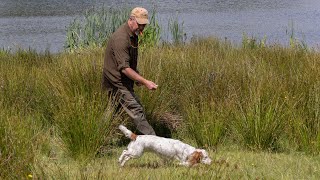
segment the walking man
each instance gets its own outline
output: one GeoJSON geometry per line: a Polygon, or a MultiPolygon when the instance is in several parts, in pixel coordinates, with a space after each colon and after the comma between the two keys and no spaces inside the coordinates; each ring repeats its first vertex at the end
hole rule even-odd
{"type": "Polygon", "coordinates": [[[143,85],[150,90],[157,90],[157,85],[153,82],[146,79],[140,75],[137,70],[138,52],[138,35],[143,33],[145,26],[149,23],[148,16],[148,12],[145,8],[137,7],[131,11],[131,14],[127,22],[122,25],[113,33],[108,42],[105,53],[103,72],[103,80],[102,84],[104,89],[108,91],[111,95],[118,95],[120,105],[131,118],[139,131],[143,134],[155,135],[155,131],[150,125],[147,120],[142,106],[138,98],[135,94],[133,88],[135,83],[138,85],[143,85]]]}

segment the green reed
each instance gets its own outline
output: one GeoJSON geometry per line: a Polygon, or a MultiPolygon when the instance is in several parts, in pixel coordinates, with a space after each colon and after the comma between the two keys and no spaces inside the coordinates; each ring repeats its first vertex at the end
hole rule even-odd
{"type": "Polygon", "coordinates": [[[65,50],[72,51],[76,49],[81,49],[89,47],[93,48],[96,47],[102,47],[105,45],[108,38],[119,26],[128,20],[129,12],[131,12],[127,9],[117,9],[107,8],[101,7],[103,8],[94,8],[87,10],[82,18],[75,18],[73,22],[67,27],[67,35],[65,45],[65,50]]]}
{"type": "Polygon", "coordinates": [[[261,48],[266,47],[266,44],[267,36],[264,36],[260,41],[258,38],[254,37],[247,37],[249,36],[245,33],[243,33],[242,40],[242,47],[244,48],[248,48],[252,49],[257,48],[261,48]]]}
{"type": "Polygon", "coordinates": [[[148,24],[145,28],[143,32],[143,36],[141,37],[139,37],[140,50],[144,50],[147,47],[151,47],[159,45],[161,37],[160,36],[161,32],[161,28],[159,24],[158,23],[156,10],[154,8],[153,10],[150,17],[149,18],[150,24],[148,24]]]}
{"type": "Polygon", "coordinates": [[[308,47],[305,41],[297,38],[296,35],[294,27],[294,22],[292,21],[290,22],[289,23],[289,29],[286,30],[286,34],[289,38],[289,46],[292,48],[300,49],[304,50],[308,50],[308,47]]]}
{"type": "Polygon", "coordinates": [[[184,26],[183,28],[184,22],[182,22],[180,23],[177,18],[173,18],[169,20],[168,23],[169,32],[171,33],[172,42],[175,44],[180,44],[185,42],[187,37],[186,38],[186,33],[184,31],[184,26]]]}
{"type": "MultiPolygon", "coordinates": [[[[101,7],[103,8],[93,8],[86,11],[83,17],[76,18],[71,22],[67,28],[66,37],[64,48],[68,51],[73,51],[77,49],[91,48],[100,47],[105,47],[108,39],[113,32],[121,25],[129,19],[130,9],[121,9],[107,8],[101,7]]],[[[184,22],[180,23],[177,18],[169,20],[167,32],[162,32],[163,28],[159,25],[157,15],[155,7],[150,14],[150,24],[147,25],[144,31],[143,36],[141,36],[139,40],[140,46],[143,51],[146,47],[150,47],[159,45],[161,41],[167,42],[161,38],[161,34],[171,34],[171,42],[175,44],[179,44],[185,42],[187,37],[183,29],[183,23],[184,22]]]]}

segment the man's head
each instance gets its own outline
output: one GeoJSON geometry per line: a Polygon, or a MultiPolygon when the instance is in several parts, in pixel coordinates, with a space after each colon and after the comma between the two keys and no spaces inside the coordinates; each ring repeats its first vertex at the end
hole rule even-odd
{"type": "Polygon", "coordinates": [[[148,11],[145,9],[141,7],[135,7],[131,12],[130,18],[129,20],[129,24],[131,31],[137,35],[142,33],[147,23],[148,24],[149,24],[148,15],[148,11]]]}
{"type": "Polygon", "coordinates": [[[135,8],[131,11],[131,15],[129,16],[134,17],[135,17],[135,18],[139,25],[140,24],[149,24],[148,15],[148,11],[145,9],[141,7],[137,7],[135,8]]]}

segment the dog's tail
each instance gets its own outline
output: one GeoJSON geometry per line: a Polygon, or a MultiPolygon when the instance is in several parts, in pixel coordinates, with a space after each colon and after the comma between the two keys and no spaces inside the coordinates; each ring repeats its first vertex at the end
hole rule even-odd
{"type": "Polygon", "coordinates": [[[124,135],[133,141],[135,141],[137,137],[137,135],[131,131],[129,130],[124,126],[123,125],[119,125],[119,129],[121,130],[124,135]]]}

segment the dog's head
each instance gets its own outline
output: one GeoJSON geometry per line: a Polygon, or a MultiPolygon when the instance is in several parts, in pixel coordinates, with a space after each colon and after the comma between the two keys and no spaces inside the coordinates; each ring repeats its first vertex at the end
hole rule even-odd
{"type": "Polygon", "coordinates": [[[201,149],[197,150],[200,151],[202,153],[202,157],[201,162],[202,163],[209,165],[210,165],[212,161],[210,157],[209,157],[207,152],[205,151],[207,150],[201,149]]]}
{"type": "Polygon", "coordinates": [[[203,149],[196,149],[191,155],[189,159],[189,161],[191,165],[191,166],[198,163],[202,163],[205,164],[210,165],[212,161],[210,157],[209,157],[207,152],[203,149]]]}

